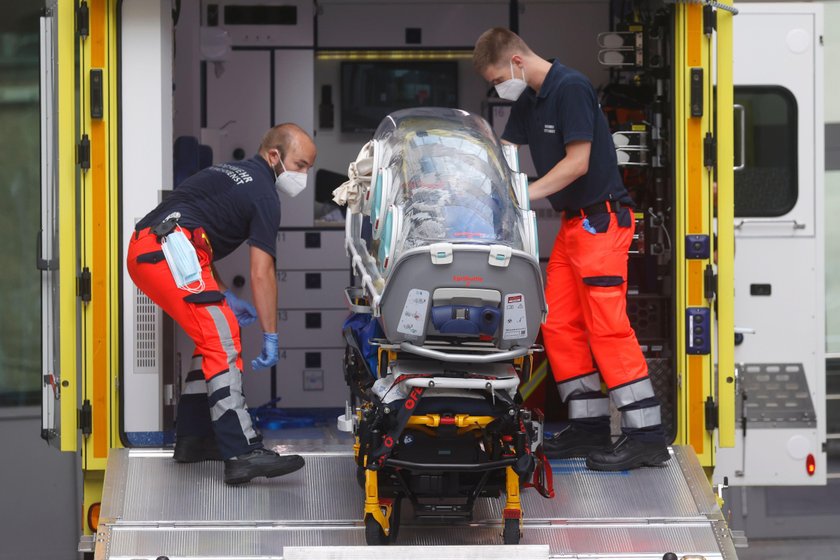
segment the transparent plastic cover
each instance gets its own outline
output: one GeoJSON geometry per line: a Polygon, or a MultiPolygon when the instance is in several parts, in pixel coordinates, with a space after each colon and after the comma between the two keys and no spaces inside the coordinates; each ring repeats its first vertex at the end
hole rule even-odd
{"type": "Polygon", "coordinates": [[[397,240],[394,257],[406,250],[441,242],[491,244],[499,244],[522,250],[521,215],[516,201],[512,183],[513,177],[502,152],[501,145],[487,122],[480,117],[457,109],[419,108],[395,112],[382,121],[374,136],[382,151],[382,167],[390,168],[391,185],[383,185],[389,203],[403,210],[402,230],[397,240]]]}

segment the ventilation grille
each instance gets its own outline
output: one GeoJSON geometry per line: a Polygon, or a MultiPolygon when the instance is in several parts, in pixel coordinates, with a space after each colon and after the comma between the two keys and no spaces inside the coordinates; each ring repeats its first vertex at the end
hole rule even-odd
{"type": "Polygon", "coordinates": [[[158,308],[152,300],[135,287],[135,373],[155,373],[159,370],[158,365],[157,338],[158,308]]]}

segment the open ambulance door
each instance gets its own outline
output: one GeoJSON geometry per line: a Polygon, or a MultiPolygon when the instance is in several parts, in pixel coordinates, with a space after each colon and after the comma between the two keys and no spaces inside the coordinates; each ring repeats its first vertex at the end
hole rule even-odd
{"type": "Polygon", "coordinates": [[[809,3],[740,4],[734,27],[735,185],[734,189],[736,362],[737,366],[736,447],[720,450],[715,479],[739,486],[822,485],[826,483],[825,357],[824,352],[824,279],[822,61],[822,6],[809,3]]]}

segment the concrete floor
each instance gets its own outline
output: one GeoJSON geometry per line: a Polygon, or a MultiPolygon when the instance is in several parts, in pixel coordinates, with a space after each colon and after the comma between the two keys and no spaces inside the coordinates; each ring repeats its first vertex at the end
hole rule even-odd
{"type": "Polygon", "coordinates": [[[838,528],[838,538],[830,539],[804,539],[754,540],[749,542],[747,548],[741,548],[737,550],[739,560],[840,560],[840,528],[838,528]]]}

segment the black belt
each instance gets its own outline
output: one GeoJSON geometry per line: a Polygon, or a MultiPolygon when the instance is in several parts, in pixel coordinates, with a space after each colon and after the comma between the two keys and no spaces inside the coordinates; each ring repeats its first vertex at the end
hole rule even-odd
{"type": "Polygon", "coordinates": [[[604,201],[585,207],[577,209],[568,209],[564,210],[564,214],[568,218],[585,216],[608,213],[616,213],[623,207],[630,207],[626,204],[622,204],[620,201],[611,200],[607,201],[604,201]]]}

